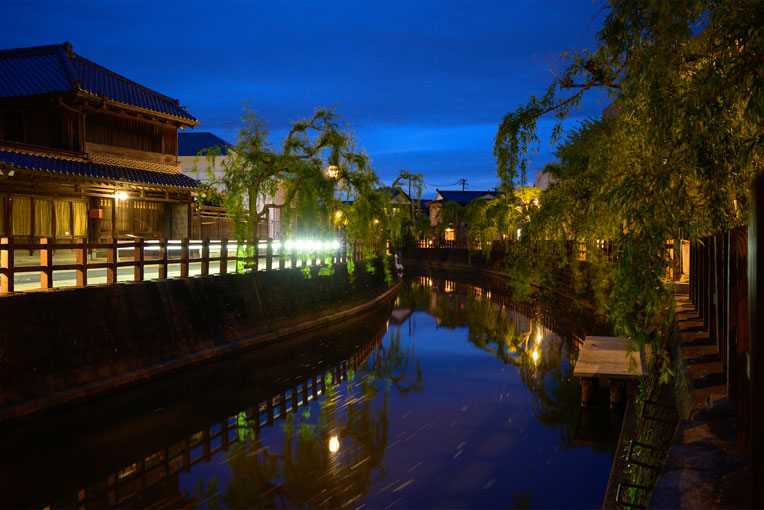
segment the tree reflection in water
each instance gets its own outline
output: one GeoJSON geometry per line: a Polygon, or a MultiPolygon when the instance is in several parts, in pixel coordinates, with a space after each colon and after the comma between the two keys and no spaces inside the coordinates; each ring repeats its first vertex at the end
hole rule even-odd
{"type": "Polygon", "coordinates": [[[422,391],[424,382],[419,361],[413,346],[402,346],[400,328],[390,333],[388,345],[380,344],[370,358],[355,371],[349,368],[346,382],[333,381],[330,372],[326,377],[326,391],[318,400],[318,404],[301,408],[297,413],[288,413],[281,425],[283,436],[281,454],[262,443],[258,425],[243,412],[238,417],[239,445],[228,453],[226,458],[231,472],[231,478],[224,488],[218,486],[218,480],[201,481],[195,490],[197,498],[209,508],[265,507],[269,508],[318,507],[336,508],[347,505],[367,494],[373,482],[386,476],[383,460],[388,441],[388,408],[390,393],[393,389],[401,395],[422,391]]]}
{"type": "MultiPolygon", "coordinates": [[[[429,313],[435,316],[440,327],[454,328],[464,326],[468,327],[468,340],[476,347],[495,356],[504,364],[515,366],[522,382],[530,391],[533,396],[534,413],[537,421],[555,430],[560,437],[559,448],[566,449],[572,447],[580,415],[580,384],[573,376],[574,361],[578,352],[572,341],[574,337],[566,332],[559,335],[547,329],[541,322],[541,304],[523,305],[512,302],[504,295],[493,294],[484,288],[452,282],[442,283],[429,278],[419,280],[411,294],[417,301],[421,300],[421,289],[446,289],[447,293],[437,293],[436,299],[430,299],[429,313]],[[516,308],[522,308],[529,317],[518,314],[516,308]]],[[[572,315],[569,311],[559,307],[559,302],[554,304],[556,314],[568,317],[572,315]]],[[[581,312],[577,311],[578,323],[582,320],[581,312]]],[[[587,327],[584,323],[573,327],[587,327]]]]}
{"type": "MultiPolygon", "coordinates": [[[[553,317],[560,314],[576,331],[584,327],[580,316],[571,322],[559,303],[542,305],[543,299],[533,304],[515,303],[496,289],[422,278],[402,291],[396,304],[398,326],[390,330],[385,344],[377,347],[369,359],[355,370],[348,369],[347,379],[340,384],[327,376],[325,393],[310,405],[288,415],[281,423],[278,438],[274,443],[274,429],[262,429],[244,413],[239,414],[240,444],[228,453],[226,459],[230,469],[230,480],[220,484],[214,479],[196,488],[197,499],[210,508],[247,507],[289,508],[294,507],[345,507],[368,495],[374,483],[387,478],[384,457],[388,446],[389,406],[392,398],[423,391],[425,380],[414,342],[402,338],[401,325],[415,310],[425,310],[436,318],[439,327],[467,327],[469,343],[516,369],[522,383],[531,392],[535,419],[558,433],[560,450],[572,448],[580,414],[580,386],[572,374],[576,350],[573,339],[582,332],[559,331],[553,317]]],[[[525,507],[529,502],[529,491],[514,494],[515,504],[525,507]]]]}

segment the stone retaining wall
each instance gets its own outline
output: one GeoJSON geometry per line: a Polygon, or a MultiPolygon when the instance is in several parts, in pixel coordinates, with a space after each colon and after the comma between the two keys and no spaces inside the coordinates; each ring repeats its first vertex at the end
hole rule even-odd
{"type": "Polygon", "coordinates": [[[0,408],[6,409],[34,399],[44,399],[55,393],[93,384],[161,364],[178,368],[177,362],[203,352],[231,351],[246,339],[277,336],[280,330],[318,319],[373,299],[390,287],[388,272],[380,260],[370,264],[356,262],[350,272],[345,264],[335,264],[331,270],[311,268],[310,273],[299,269],[174,279],[7,295],[0,297],[0,408]]]}

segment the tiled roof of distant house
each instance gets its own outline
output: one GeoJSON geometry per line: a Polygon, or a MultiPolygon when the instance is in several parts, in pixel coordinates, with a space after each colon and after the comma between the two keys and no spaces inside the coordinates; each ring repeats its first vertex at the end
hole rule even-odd
{"type": "Polygon", "coordinates": [[[186,124],[195,125],[199,122],[179,105],[179,101],[168,97],[145,87],[73,53],[71,44],[67,42],[61,44],[4,50],[0,51],[0,97],[12,97],[40,95],[65,92],[80,92],[93,95],[120,104],[161,114],[181,120],[186,124]]]}
{"type": "Polygon", "coordinates": [[[234,148],[231,144],[210,132],[196,132],[182,133],[178,133],[178,156],[196,156],[200,151],[204,151],[202,155],[206,154],[206,149],[213,147],[219,148],[222,155],[226,155],[229,148],[234,148]]]}
{"type": "Polygon", "coordinates": [[[179,188],[197,188],[197,181],[180,173],[173,173],[144,170],[114,165],[97,163],[76,157],[57,156],[4,148],[0,148],[0,164],[7,164],[19,169],[23,169],[91,178],[108,181],[121,181],[140,184],[179,188]]]}
{"type": "Polygon", "coordinates": [[[441,198],[431,201],[431,203],[455,202],[462,205],[465,205],[477,199],[483,198],[488,199],[493,199],[499,196],[498,192],[489,190],[481,191],[469,191],[445,190],[435,189],[441,198]]]}

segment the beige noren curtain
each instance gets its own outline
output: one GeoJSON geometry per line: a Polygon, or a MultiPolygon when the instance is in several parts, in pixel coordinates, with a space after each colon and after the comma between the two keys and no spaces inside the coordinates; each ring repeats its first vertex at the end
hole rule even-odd
{"type": "Polygon", "coordinates": [[[12,214],[12,236],[27,236],[31,235],[31,199],[22,197],[13,197],[12,214]]]}

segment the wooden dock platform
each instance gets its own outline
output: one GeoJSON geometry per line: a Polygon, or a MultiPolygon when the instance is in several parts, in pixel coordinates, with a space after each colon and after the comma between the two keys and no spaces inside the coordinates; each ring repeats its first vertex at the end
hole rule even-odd
{"type": "Polygon", "coordinates": [[[588,405],[591,393],[591,387],[595,378],[601,377],[609,379],[611,392],[611,406],[620,403],[623,399],[623,392],[628,381],[635,381],[647,375],[645,352],[639,351],[627,352],[627,338],[615,337],[587,336],[580,351],[573,375],[581,379],[582,390],[582,405],[588,405]]]}

